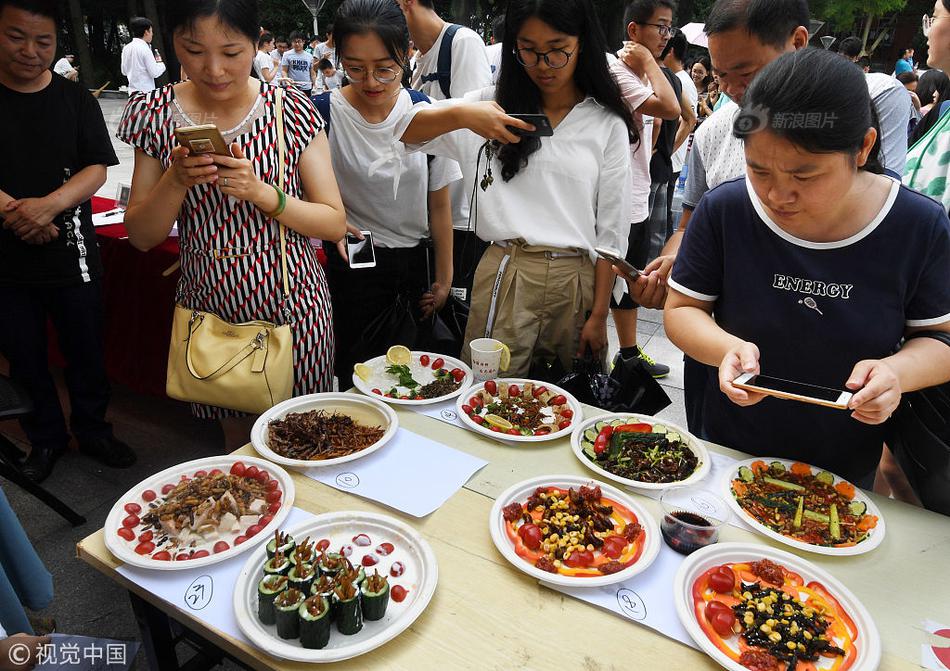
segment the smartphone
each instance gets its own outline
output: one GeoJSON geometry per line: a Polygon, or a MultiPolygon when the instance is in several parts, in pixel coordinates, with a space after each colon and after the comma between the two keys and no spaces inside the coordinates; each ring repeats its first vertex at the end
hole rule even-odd
{"type": "Polygon", "coordinates": [[[850,392],[762,375],[757,375],[750,373],[744,373],[732,381],[734,386],[750,391],[762,393],[780,398],[804,402],[839,409],[846,409],[852,397],[850,392]]]}
{"type": "Polygon", "coordinates": [[[594,249],[598,255],[602,258],[609,261],[629,275],[633,276],[640,275],[644,275],[644,272],[631,264],[625,259],[617,255],[613,252],[609,250],[606,250],[599,248],[594,249]]]}
{"type": "Polygon", "coordinates": [[[510,116],[531,124],[535,127],[535,131],[527,131],[510,127],[515,134],[524,137],[548,137],[553,135],[554,131],[549,119],[545,114],[510,114],[510,116]]]}
{"type": "Polygon", "coordinates": [[[228,146],[217,127],[213,124],[177,127],[174,131],[175,138],[179,144],[188,148],[192,154],[214,154],[230,156],[230,151],[228,146]]]}
{"type": "Polygon", "coordinates": [[[345,237],[350,268],[368,268],[376,266],[375,250],[373,244],[373,235],[371,231],[360,231],[364,237],[363,241],[354,235],[347,233],[345,237]]]}

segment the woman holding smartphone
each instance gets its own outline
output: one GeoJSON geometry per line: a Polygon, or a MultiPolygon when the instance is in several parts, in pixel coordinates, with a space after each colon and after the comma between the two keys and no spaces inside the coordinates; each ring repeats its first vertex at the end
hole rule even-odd
{"type": "Polygon", "coordinates": [[[329,113],[328,137],[333,164],[346,210],[348,235],[363,239],[362,231],[370,231],[375,253],[376,267],[351,267],[345,240],[326,246],[328,276],[333,304],[337,347],[336,368],[339,379],[348,379],[356,362],[384,352],[357,352],[353,349],[363,330],[375,317],[393,305],[399,295],[406,296],[417,308],[417,317],[428,318],[444,306],[452,280],[452,219],[447,184],[462,178],[456,163],[440,158],[429,161],[420,153],[393,158],[368,175],[368,168],[382,157],[391,155],[393,128],[414,104],[409,92],[408,50],[409,36],[406,20],[395,0],[348,0],[339,8],[334,24],[336,47],[349,85],[318,96],[317,107],[329,113]],[[427,270],[427,250],[424,242],[431,232],[434,251],[434,282],[430,285],[427,270]]]}
{"type": "Polygon", "coordinates": [[[665,309],[665,326],[670,339],[689,356],[719,371],[710,375],[704,403],[704,438],[750,453],[802,460],[835,472],[870,489],[884,440],[882,424],[897,407],[902,393],[950,381],[950,348],[931,337],[914,338],[894,354],[901,337],[922,330],[950,331],[950,221],[940,205],[882,175],[879,160],[880,138],[863,74],[849,62],[823,50],[807,49],[782,56],[762,71],[746,93],[733,131],[745,140],[747,177],[726,183],[707,193],[696,209],[669,281],[670,290],[665,309]],[[853,392],[846,410],[782,400],[738,388],[734,382],[742,373],[765,375],[853,392]]]}
{"type": "MultiPolygon", "coordinates": [[[[308,237],[337,240],[344,234],[344,214],[321,121],[306,96],[290,88],[283,93],[285,154],[283,191],[278,186],[277,89],[248,76],[256,50],[259,28],[256,0],[198,0],[169,4],[167,17],[177,56],[192,79],[130,98],[117,136],[136,147],[131,199],[124,219],[132,245],[144,251],[164,241],[177,220],[181,246],[181,274],[175,299],[186,307],[210,312],[231,323],[259,320],[292,325],[294,343],[295,395],[332,390],[333,339],[330,301],[326,281],[308,237]],[[231,155],[192,155],[172,138],[176,127],[202,124],[213,119],[228,145],[231,155]],[[286,249],[291,295],[286,300],[283,293],[279,224],[286,226],[286,249]]],[[[233,410],[192,404],[195,416],[222,420],[228,450],[246,442],[251,419],[233,410]]]]}
{"type": "Polygon", "coordinates": [[[598,259],[595,247],[625,255],[631,210],[630,144],[639,136],[607,66],[605,38],[590,0],[514,0],[508,4],[501,67],[497,86],[469,93],[462,99],[415,106],[397,128],[397,136],[410,145],[424,143],[422,151],[455,159],[475,191],[474,230],[482,240],[493,242],[482,258],[475,273],[470,316],[464,341],[487,336],[505,342],[511,350],[510,376],[526,376],[535,358],[556,359],[568,370],[574,357],[589,351],[602,358],[607,346],[606,321],[613,280],[610,262],[598,259]],[[532,125],[502,112],[546,115],[554,129],[552,137],[520,137],[512,131],[535,131],[532,125]],[[479,135],[497,140],[502,144],[486,144],[479,135]]]}

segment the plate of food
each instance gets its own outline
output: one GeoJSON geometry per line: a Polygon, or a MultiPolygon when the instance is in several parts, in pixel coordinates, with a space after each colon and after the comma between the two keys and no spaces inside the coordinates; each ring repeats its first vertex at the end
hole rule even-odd
{"type": "Polygon", "coordinates": [[[885,524],[880,511],[866,494],[849,482],[830,472],[799,462],[781,459],[748,459],[737,463],[722,479],[723,496],[739,517],[760,533],[794,548],[825,555],[857,555],[871,551],[880,545],[885,535],[885,524]]]}
{"type": "Polygon", "coordinates": [[[295,490],[291,476],[280,466],[256,457],[225,455],[194,460],[167,469],[146,479],[125,493],[112,508],[104,524],[105,545],[118,560],[138,567],[162,570],[184,570],[213,564],[249,550],[281,524],[293,505],[295,490]]]}
{"type": "Polygon", "coordinates": [[[426,405],[442,402],[457,396],[470,386],[473,380],[473,374],[469,366],[454,357],[428,352],[412,351],[401,345],[394,345],[386,354],[355,365],[352,380],[355,387],[364,394],[397,405],[426,405]]]}
{"type": "Polygon", "coordinates": [[[793,669],[817,671],[870,671],[877,668],[881,659],[881,646],[879,634],[869,612],[845,586],[828,573],[804,559],[785,551],[761,545],[728,542],[706,547],[688,556],[681,565],[674,579],[673,592],[677,615],[693,639],[702,650],[725,668],[734,671],[793,669]]]}
{"type": "Polygon", "coordinates": [[[391,517],[375,513],[342,511],[322,514],[286,532],[276,531],[266,545],[257,546],[243,567],[235,585],[233,603],[239,627],[255,646],[270,655],[301,662],[332,662],[355,657],[381,646],[408,628],[427,607],[438,582],[438,566],[432,548],[413,528],[391,517]]]}
{"type": "Polygon", "coordinates": [[[353,393],[319,393],[293,398],[278,404],[261,415],[256,421],[251,432],[251,443],[258,454],[276,463],[297,468],[304,468],[336,465],[364,457],[378,450],[392,438],[398,429],[398,418],[392,408],[378,400],[353,393]]]}
{"type": "Polygon", "coordinates": [[[598,475],[626,486],[643,489],[660,490],[675,486],[687,486],[702,480],[709,472],[711,465],[709,454],[702,442],[674,423],[648,416],[625,413],[617,414],[611,412],[579,423],[574,429],[571,438],[572,449],[579,460],[598,475]]]}
{"type": "Polygon", "coordinates": [[[580,403],[569,393],[554,385],[521,378],[504,378],[485,381],[469,388],[456,402],[459,417],[467,427],[493,438],[516,442],[538,442],[551,440],[567,436],[575,424],[581,420],[583,413],[580,403]]]}
{"type": "Polygon", "coordinates": [[[533,478],[514,485],[497,498],[490,514],[489,524],[492,539],[501,554],[518,569],[540,580],[559,585],[578,587],[597,587],[624,581],[644,571],[656,558],[660,545],[660,533],[655,521],[642,506],[628,495],[611,486],[578,476],[558,475],[533,478]]]}

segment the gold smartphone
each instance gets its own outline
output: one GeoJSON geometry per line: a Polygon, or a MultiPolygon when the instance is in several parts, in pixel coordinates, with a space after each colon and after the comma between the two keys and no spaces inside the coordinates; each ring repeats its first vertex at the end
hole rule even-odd
{"type": "Polygon", "coordinates": [[[206,124],[202,125],[178,127],[173,131],[178,144],[189,149],[191,154],[216,154],[230,156],[230,150],[219,130],[214,124],[206,124]]]}

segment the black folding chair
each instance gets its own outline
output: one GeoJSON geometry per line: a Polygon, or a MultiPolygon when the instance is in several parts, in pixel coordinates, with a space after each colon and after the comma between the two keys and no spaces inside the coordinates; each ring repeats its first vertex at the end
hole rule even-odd
{"type": "MultiPolygon", "coordinates": [[[[18,486],[42,502],[69,522],[74,528],[86,523],[86,519],[80,515],[43,487],[25,476],[20,467],[20,450],[6,437],[0,434],[0,476],[18,486]]],[[[7,377],[0,374],[0,421],[14,419],[24,416],[32,411],[32,402],[22,388],[7,377]]]]}

